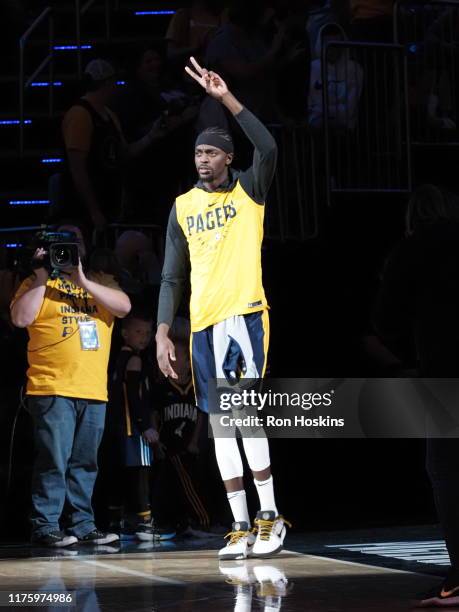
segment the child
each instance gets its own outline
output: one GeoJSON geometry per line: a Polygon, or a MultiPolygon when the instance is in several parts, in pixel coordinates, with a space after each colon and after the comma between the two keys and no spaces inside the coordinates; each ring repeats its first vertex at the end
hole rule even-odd
{"type": "Polygon", "coordinates": [[[123,346],[118,356],[111,381],[110,392],[110,403],[107,412],[107,434],[110,446],[124,472],[125,481],[120,487],[118,481],[112,489],[111,522],[120,525],[125,505],[136,517],[130,530],[125,530],[124,535],[133,534],[140,540],[149,541],[157,537],[151,521],[149,477],[152,458],[152,445],[158,442],[159,436],[153,425],[148,376],[147,372],[151,369],[143,352],[150,343],[152,335],[152,322],[150,318],[141,313],[134,313],[123,320],[122,327],[123,346]]]}

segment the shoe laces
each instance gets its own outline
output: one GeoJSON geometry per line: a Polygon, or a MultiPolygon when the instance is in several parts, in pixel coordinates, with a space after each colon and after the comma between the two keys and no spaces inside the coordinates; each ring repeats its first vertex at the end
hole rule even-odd
{"type": "Polygon", "coordinates": [[[240,539],[247,536],[250,532],[251,531],[247,531],[237,530],[236,531],[232,531],[227,533],[224,537],[225,539],[230,538],[228,545],[232,545],[238,543],[240,539]]]}
{"type": "Polygon", "coordinates": [[[269,540],[271,535],[274,524],[276,521],[281,520],[288,526],[290,527],[292,526],[290,522],[286,520],[283,516],[278,516],[274,520],[256,519],[255,523],[258,529],[258,532],[260,539],[265,541],[269,540]]]}

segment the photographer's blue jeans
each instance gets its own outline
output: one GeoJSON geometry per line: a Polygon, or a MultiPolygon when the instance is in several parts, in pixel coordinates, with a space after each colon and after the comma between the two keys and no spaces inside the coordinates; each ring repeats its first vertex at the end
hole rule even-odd
{"type": "Polygon", "coordinates": [[[63,513],[67,532],[79,538],[83,537],[95,528],[92,504],[92,495],[98,470],[97,455],[104,428],[105,416],[105,403],[57,396],[28,396],[27,409],[33,418],[35,447],[35,460],[32,479],[32,508],[31,519],[33,536],[41,536],[60,528],[60,520],[63,513]]]}

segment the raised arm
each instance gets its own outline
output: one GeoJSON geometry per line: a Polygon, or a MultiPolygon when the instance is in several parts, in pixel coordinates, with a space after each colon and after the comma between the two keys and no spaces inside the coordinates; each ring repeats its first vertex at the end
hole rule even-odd
{"type": "Polygon", "coordinates": [[[228,89],[226,83],[219,75],[200,66],[192,56],[190,60],[194,70],[187,66],[185,70],[205,89],[208,94],[218,100],[231,112],[254,147],[253,165],[242,174],[240,179],[242,187],[254,200],[261,204],[264,202],[273,178],[277,159],[277,146],[273,137],[267,128],[247,109],[242,105],[228,89]]]}
{"type": "Polygon", "coordinates": [[[256,116],[244,107],[241,112],[235,116],[241,128],[252,143],[254,147],[253,162],[252,166],[241,175],[240,180],[241,184],[244,189],[257,203],[262,204],[265,202],[268,191],[273,179],[277,161],[277,146],[273,137],[269,131],[256,116]]]}

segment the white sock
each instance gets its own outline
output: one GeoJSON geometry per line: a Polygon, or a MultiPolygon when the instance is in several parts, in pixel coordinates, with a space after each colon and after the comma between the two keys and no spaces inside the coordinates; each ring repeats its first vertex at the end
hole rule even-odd
{"type": "Polygon", "coordinates": [[[277,518],[278,513],[275,501],[272,475],[266,480],[262,481],[254,479],[259,498],[260,504],[260,510],[267,511],[274,511],[277,518]]]}
{"type": "Polygon", "coordinates": [[[248,523],[249,529],[251,525],[248,510],[247,503],[246,494],[244,490],[240,490],[226,494],[234,517],[234,522],[239,522],[244,521],[248,523]]]}

